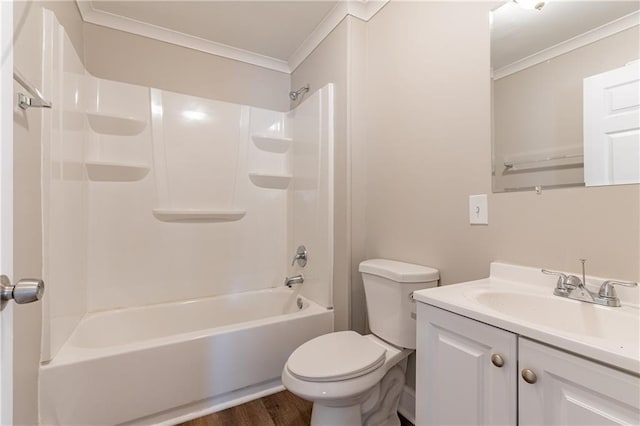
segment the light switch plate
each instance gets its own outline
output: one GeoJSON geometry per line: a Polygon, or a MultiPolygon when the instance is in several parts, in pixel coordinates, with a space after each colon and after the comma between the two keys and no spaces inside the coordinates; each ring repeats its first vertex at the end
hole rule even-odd
{"type": "Polygon", "coordinates": [[[481,194],[479,195],[473,195],[469,196],[469,218],[470,224],[479,224],[488,225],[488,207],[487,194],[481,194]]]}

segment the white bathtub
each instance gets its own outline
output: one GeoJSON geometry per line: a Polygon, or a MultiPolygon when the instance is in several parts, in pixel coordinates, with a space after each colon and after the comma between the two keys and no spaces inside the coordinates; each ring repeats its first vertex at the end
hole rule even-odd
{"type": "Polygon", "coordinates": [[[93,313],[86,316],[53,360],[40,370],[40,415],[42,424],[86,425],[174,423],[207,414],[281,389],[280,374],[286,360],[292,351],[303,342],[333,330],[333,312],[301,297],[302,308],[298,308],[298,296],[292,290],[281,288],[201,299],[191,301],[93,313]]]}

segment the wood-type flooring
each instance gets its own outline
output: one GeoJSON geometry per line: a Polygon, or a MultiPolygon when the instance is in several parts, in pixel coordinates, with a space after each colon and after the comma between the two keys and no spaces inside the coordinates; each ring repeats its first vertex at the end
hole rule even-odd
{"type": "MultiPolygon", "coordinates": [[[[304,400],[287,391],[283,391],[253,401],[183,423],[178,426],[308,426],[310,422],[312,409],[312,403],[304,400]]],[[[413,426],[410,422],[401,417],[401,426],[413,426]]]]}

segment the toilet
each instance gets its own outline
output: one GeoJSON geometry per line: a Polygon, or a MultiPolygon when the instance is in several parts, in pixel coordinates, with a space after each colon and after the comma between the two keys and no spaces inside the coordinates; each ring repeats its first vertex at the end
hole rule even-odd
{"type": "Polygon", "coordinates": [[[416,329],[415,306],[412,296],[413,291],[437,286],[440,272],[433,268],[385,259],[372,259],[361,262],[358,269],[362,274],[366,298],[369,324],[372,334],[364,336],[352,331],[333,332],[313,339],[300,346],[291,354],[282,372],[282,383],[289,391],[302,398],[313,402],[311,425],[317,426],[362,425],[401,425],[396,409],[404,386],[407,358],[416,348],[416,329]]]}

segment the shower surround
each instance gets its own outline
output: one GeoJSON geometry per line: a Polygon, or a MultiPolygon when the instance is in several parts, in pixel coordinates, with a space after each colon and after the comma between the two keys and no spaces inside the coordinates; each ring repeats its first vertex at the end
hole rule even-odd
{"type": "MultiPolygon", "coordinates": [[[[48,424],[154,422],[199,415],[262,393],[279,390],[279,372],[290,351],[305,340],[332,330],[333,186],[333,90],[330,84],[308,97],[294,110],[284,113],[95,78],[86,71],[54,14],[45,11],[43,92],[54,102],[54,109],[43,113],[43,170],[44,278],[48,286],[44,302],[40,400],[41,422],[48,424]],[[168,346],[180,354],[180,362],[198,366],[161,397],[148,395],[148,387],[136,382],[174,380],[161,360],[168,346]],[[131,314],[141,309],[154,311],[155,305],[167,307],[164,312],[186,326],[173,333],[168,326],[157,338],[123,339],[107,337],[153,327],[147,316],[131,314]],[[260,293],[282,285],[285,276],[302,272],[306,282],[293,290],[284,289],[268,315],[257,318],[250,311],[261,311],[260,293]],[[208,317],[181,322],[188,309],[216,296],[221,297],[208,317]],[[219,371],[239,371],[251,364],[259,366],[264,358],[271,367],[235,380],[219,371]],[[297,245],[305,244],[311,256],[307,267],[289,266],[297,245]],[[248,301],[233,326],[214,316],[238,308],[235,297],[248,301]],[[205,383],[197,392],[179,392],[189,386],[195,376],[205,383]],[[135,406],[120,410],[122,385],[135,406]],[[268,323],[275,337],[271,342],[259,337],[268,323]],[[86,329],[91,329],[92,340],[104,343],[86,348],[86,329]],[[96,315],[117,318],[94,327],[96,315]],[[66,386],[74,390],[75,402],[64,400],[66,386]],[[295,308],[295,312],[277,310],[282,302],[295,308]],[[250,361],[233,351],[254,354],[250,361]],[[227,344],[245,335],[242,345],[227,344]],[[145,375],[133,367],[147,364],[145,375]],[[302,309],[296,308],[297,296],[302,296],[302,309]],[[108,373],[117,370],[122,379],[108,373]],[[113,409],[90,409],[102,405],[113,409]],[[77,403],[89,408],[79,411],[77,403]]],[[[262,304],[277,300],[266,296],[262,304]]]]}

